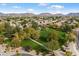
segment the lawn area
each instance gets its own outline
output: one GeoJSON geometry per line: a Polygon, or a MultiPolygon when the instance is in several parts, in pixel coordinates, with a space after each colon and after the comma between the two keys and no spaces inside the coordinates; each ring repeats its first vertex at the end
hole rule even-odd
{"type": "Polygon", "coordinates": [[[22,47],[27,46],[32,46],[30,47],[34,48],[39,45],[37,44],[32,41],[28,39],[24,40],[22,40],[21,45],[22,47]]]}
{"type": "MultiPolygon", "coordinates": [[[[34,50],[38,49],[42,51],[43,50],[45,50],[44,47],[41,46],[32,41],[28,39],[24,40],[22,40],[21,43],[21,47],[24,47],[29,46],[33,48],[31,49],[36,49],[34,50]]],[[[3,42],[10,45],[11,44],[11,40],[9,39],[8,39],[3,42]]],[[[43,42],[42,40],[41,42],[43,42]]]]}
{"type": "MultiPolygon", "coordinates": [[[[48,29],[44,29],[40,31],[40,39],[36,40],[39,42],[45,45],[46,45],[47,41],[46,41],[49,33],[54,31],[56,29],[54,29],[46,28],[48,29]]],[[[39,47],[42,51],[44,48],[45,47],[40,46],[36,43],[28,39],[23,40],[21,41],[21,45],[22,47],[31,46],[33,50],[34,49],[39,49],[39,47]]],[[[59,41],[60,45],[63,45],[64,43],[65,41],[66,43],[65,34],[67,34],[61,31],[57,31],[57,32],[59,35],[59,41]]],[[[5,43],[10,44],[11,44],[11,40],[9,39],[8,39],[4,41],[5,43]]]]}
{"type": "Polygon", "coordinates": [[[33,49],[38,50],[44,52],[42,51],[47,51],[45,48],[39,45],[32,41],[28,39],[27,40],[23,40],[21,43],[22,48],[23,47],[27,46],[31,46],[32,48],[33,49]]]}
{"type": "Polygon", "coordinates": [[[40,40],[44,42],[46,42],[47,37],[49,33],[53,31],[53,29],[46,28],[48,29],[44,29],[40,31],[40,40]]]}
{"type": "MultiPolygon", "coordinates": [[[[49,33],[54,31],[56,29],[46,28],[48,29],[44,29],[40,31],[40,38],[39,42],[44,43],[42,44],[46,44],[47,41],[46,40],[49,33]]],[[[66,33],[61,31],[57,31],[57,32],[59,36],[59,41],[61,44],[59,45],[63,45],[67,40],[65,39],[66,37],[66,33]]]]}

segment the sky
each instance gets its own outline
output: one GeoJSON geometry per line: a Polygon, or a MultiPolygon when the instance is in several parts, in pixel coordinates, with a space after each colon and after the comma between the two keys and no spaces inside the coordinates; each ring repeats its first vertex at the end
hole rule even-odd
{"type": "Polygon", "coordinates": [[[79,4],[77,3],[0,3],[0,12],[5,13],[32,13],[36,14],[43,13],[50,13],[54,14],[59,13],[65,14],[70,13],[75,13],[79,12],[79,4]]]}

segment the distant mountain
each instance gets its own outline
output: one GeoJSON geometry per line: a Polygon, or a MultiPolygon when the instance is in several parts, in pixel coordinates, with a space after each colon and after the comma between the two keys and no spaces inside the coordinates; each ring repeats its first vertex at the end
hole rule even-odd
{"type": "Polygon", "coordinates": [[[35,14],[31,13],[8,13],[10,14],[6,14],[6,16],[35,16],[35,14]]]}
{"type": "Polygon", "coordinates": [[[0,12],[0,16],[4,16],[6,14],[4,14],[0,12]]]}
{"type": "Polygon", "coordinates": [[[68,16],[79,16],[79,13],[70,13],[68,14],[66,15],[68,16]]]}
{"type": "Polygon", "coordinates": [[[50,13],[41,13],[37,16],[52,16],[52,14],[50,13]]]}
{"type": "Polygon", "coordinates": [[[63,16],[65,15],[61,14],[57,13],[59,14],[53,14],[53,16],[63,16]]]}
{"type": "Polygon", "coordinates": [[[65,16],[62,14],[58,14],[60,13],[56,14],[46,13],[42,13],[38,15],[41,16],[65,16]]]}
{"type": "Polygon", "coordinates": [[[45,13],[41,13],[37,15],[32,13],[10,13],[4,14],[6,13],[0,13],[0,16],[79,16],[79,13],[70,13],[65,15],[61,14],[57,14],[45,13]]]}
{"type": "Polygon", "coordinates": [[[10,13],[4,14],[6,13],[0,13],[0,16],[35,16],[35,14],[31,13],[10,13]]]}
{"type": "Polygon", "coordinates": [[[35,16],[35,14],[31,13],[25,13],[21,15],[30,16],[35,16]]]}

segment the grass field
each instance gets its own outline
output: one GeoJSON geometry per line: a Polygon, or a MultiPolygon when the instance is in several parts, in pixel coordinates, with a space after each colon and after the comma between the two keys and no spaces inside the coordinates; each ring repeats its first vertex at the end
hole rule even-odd
{"type": "MultiPolygon", "coordinates": [[[[47,41],[46,40],[49,33],[54,31],[54,29],[46,28],[48,29],[44,29],[40,31],[40,39],[36,40],[39,42],[43,44],[44,45],[46,45],[47,41]]],[[[42,49],[43,51],[44,47],[40,46],[36,43],[28,39],[23,40],[21,42],[21,46],[24,47],[29,46],[33,48],[31,49],[39,49],[39,47],[41,51],[42,49]]],[[[63,44],[65,40],[64,41],[65,36],[65,33],[60,31],[57,31],[57,32],[59,35],[60,41],[58,42],[63,43],[59,45],[63,45],[63,44]]],[[[4,41],[5,43],[10,44],[11,44],[11,40],[9,39],[8,39],[4,41]]]]}
{"type": "Polygon", "coordinates": [[[28,39],[24,40],[22,40],[21,45],[23,47],[28,46],[32,46],[30,47],[34,48],[39,45],[37,44],[32,41],[28,39]]]}

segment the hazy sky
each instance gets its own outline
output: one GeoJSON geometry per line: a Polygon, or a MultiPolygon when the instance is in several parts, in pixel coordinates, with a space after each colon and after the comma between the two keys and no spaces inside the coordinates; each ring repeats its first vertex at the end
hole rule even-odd
{"type": "Polygon", "coordinates": [[[0,12],[7,13],[36,13],[34,14],[42,13],[61,13],[65,14],[73,12],[76,13],[74,12],[79,12],[79,4],[77,3],[6,3],[8,4],[4,3],[0,3],[0,12]]]}

